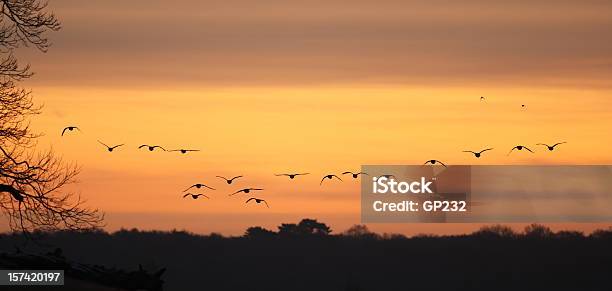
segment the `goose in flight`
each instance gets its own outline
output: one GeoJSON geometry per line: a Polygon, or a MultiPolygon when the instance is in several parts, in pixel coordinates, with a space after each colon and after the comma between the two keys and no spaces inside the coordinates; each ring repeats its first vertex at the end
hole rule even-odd
{"type": "Polygon", "coordinates": [[[429,160],[424,163],[424,165],[430,164],[433,165],[439,164],[445,167],[446,168],[447,166],[445,164],[438,160],[432,159],[433,160],[429,160]]]}
{"type": "Polygon", "coordinates": [[[321,186],[323,182],[326,179],[332,180],[334,177],[341,181],[342,181],[342,179],[336,175],[334,174],[328,174],[330,175],[325,175],[322,179],[320,183],[321,186]]]}
{"type": "Polygon", "coordinates": [[[536,145],[542,145],[547,147],[549,151],[553,151],[557,145],[564,144],[568,142],[559,142],[557,143],[553,145],[552,146],[544,143],[539,143],[536,145]]]}
{"type": "Polygon", "coordinates": [[[251,201],[253,200],[258,204],[262,203],[261,202],[265,203],[265,204],[269,209],[269,206],[267,202],[266,201],[266,200],[252,197],[250,198],[244,203],[247,204],[251,201]]]}
{"type": "Polygon", "coordinates": [[[290,178],[290,179],[294,179],[297,176],[303,175],[307,175],[311,173],[293,173],[291,174],[275,174],[275,176],[286,176],[290,178]]]}
{"type": "Polygon", "coordinates": [[[186,154],[188,152],[196,152],[201,150],[195,149],[177,149],[175,150],[170,150],[170,152],[180,152],[182,154],[186,154]]]}
{"type": "Polygon", "coordinates": [[[68,131],[72,131],[76,129],[76,130],[80,131],[80,129],[76,126],[69,126],[65,127],[62,131],[61,137],[62,135],[63,137],[65,133],[68,129],[68,131]]]}
{"type": "Polygon", "coordinates": [[[106,147],[109,152],[113,152],[113,150],[119,147],[124,145],[125,144],[121,144],[113,146],[112,147],[107,145],[104,143],[98,140],[98,142],[106,147]]]}
{"type": "Polygon", "coordinates": [[[521,145],[516,145],[518,146],[513,147],[509,153],[507,154],[510,155],[515,149],[520,151],[524,149],[532,153],[535,153],[532,150],[525,146],[521,145]]]}
{"type": "Polygon", "coordinates": [[[252,191],[261,191],[265,189],[257,188],[245,188],[243,189],[242,189],[231,194],[228,196],[232,196],[239,193],[244,192],[246,194],[250,193],[252,191]]]}
{"type": "Polygon", "coordinates": [[[350,171],[347,171],[342,173],[344,175],[349,174],[353,175],[351,176],[356,179],[360,175],[370,175],[364,172],[362,172],[354,173],[350,171]]]}
{"type": "Polygon", "coordinates": [[[197,199],[201,196],[206,197],[204,198],[210,199],[207,195],[203,194],[197,194],[187,193],[183,195],[183,198],[187,198],[185,197],[191,196],[191,198],[195,200],[196,199],[197,199]]]}
{"type": "Polygon", "coordinates": [[[480,158],[483,152],[493,150],[493,148],[486,148],[488,149],[484,149],[478,152],[476,152],[468,150],[462,152],[470,153],[475,154],[473,155],[477,158],[480,158]]]}
{"type": "Polygon", "coordinates": [[[163,150],[164,151],[165,151],[167,150],[162,147],[163,146],[155,145],[150,145],[144,144],[138,147],[138,149],[140,149],[144,147],[147,147],[149,151],[153,151],[157,148],[159,148],[163,150]]]}
{"type": "Polygon", "coordinates": [[[185,192],[193,188],[194,187],[198,189],[202,188],[203,187],[213,190],[217,190],[204,184],[198,183],[196,184],[194,184],[182,192],[185,192]]]}
{"type": "Polygon", "coordinates": [[[232,184],[234,180],[240,178],[244,176],[236,176],[230,179],[227,178],[222,176],[215,176],[222,179],[226,181],[227,184],[232,184]]]}

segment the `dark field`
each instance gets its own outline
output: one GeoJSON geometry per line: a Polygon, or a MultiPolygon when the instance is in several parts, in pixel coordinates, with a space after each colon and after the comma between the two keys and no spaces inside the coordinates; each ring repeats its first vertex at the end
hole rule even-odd
{"type": "Polygon", "coordinates": [[[152,273],[163,267],[168,269],[161,277],[164,281],[163,290],[608,290],[612,273],[612,231],[598,231],[586,236],[575,232],[550,232],[546,227],[534,226],[519,234],[500,226],[489,227],[470,235],[447,237],[422,236],[410,238],[389,235],[379,236],[359,227],[341,235],[331,235],[316,228],[300,228],[301,224],[281,226],[281,232],[270,232],[254,227],[244,237],[226,238],[217,235],[203,236],[180,232],[159,232],[121,231],[110,234],[103,232],[63,232],[34,234],[35,240],[25,243],[22,236],[5,234],[0,237],[0,250],[5,253],[16,253],[16,245],[21,253],[50,253],[57,247],[62,248],[62,254],[68,261],[132,271],[137,270],[139,264],[152,273]]]}

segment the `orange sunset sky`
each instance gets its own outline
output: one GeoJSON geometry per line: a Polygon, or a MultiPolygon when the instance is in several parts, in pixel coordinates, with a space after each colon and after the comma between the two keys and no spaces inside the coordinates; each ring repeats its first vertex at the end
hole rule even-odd
{"type": "MultiPolygon", "coordinates": [[[[89,206],[105,211],[108,230],[136,227],[144,229],[185,229],[200,233],[240,234],[249,226],[259,225],[270,228],[306,217],[321,219],[339,232],[359,222],[359,181],[346,178],[344,182],[319,185],[321,175],[359,169],[363,164],[421,164],[432,157],[450,164],[611,164],[612,94],[612,2],[602,1],[417,1],[241,1],[76,1],[52,0],[49,6],[62,22],[63,29],[48,35],[54,44],[46,54],[27,47],[16,53],[22,62],[30,63],[37,75],[22,84],[32,90],[37,102],[44,105],[44,112],[32,120],[33,129],[44,134],[37,145],[42,149],[53,148],[56,153],[83,166],[77,183],[67,189],[81,194],[89,206]],[[226,197],[243,186],[266,188],[256,196],[268,199],[271,209],[243,204],[248,196],[226,197]],[[505,156],[514,145],[569,141],[554,152],[519,153],[505,156]],[[199,181],[217,188],[206,201],[180,198],[185,188],[199,181]],[[138,151],[141,143],[159,144],[169,148],[197,148],[203,151],[186,154],[138,151]],[[487,147],[496,148],[480,160],[460,151],[487,147]],[[226,185],[214,175],[245,175],[236,185],[226,185]],[[281,172],[309,172],[313,174],[291,180],[272,175],[281,172]],[[109,144],[128,144],[111,154],[97,143],[97,139],[109,144]],[[60,136],[62,127],[77,124],[83,131],[60,136]]],[[[474,230],[476,225],[384,224],[367,226],[379,232],[418,233],[457,233],[474,230]]],[[[575,224],[554,227],[589,230],[611,224],[575,224]]]]}

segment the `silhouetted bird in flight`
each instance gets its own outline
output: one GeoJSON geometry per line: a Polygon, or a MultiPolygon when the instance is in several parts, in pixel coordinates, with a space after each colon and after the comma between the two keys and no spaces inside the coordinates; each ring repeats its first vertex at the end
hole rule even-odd
{"type": "Polygon", "coordinates": [[[348,171],[342,173],[343,175],[350,174],[351,174],[353,178],[358,178],[359,175],[370,175],[364,172],[361,172],[355,173],[348,171]]]}
{"type": "Polygon", "coordinates": [[[342,179],[336,175],[334,174],[328,174],[330,175],[325,175],[322,179],[320,183],[321,186],[323,182],[326,179],[332,180],[334,177],[341,181],[342,181],[342,179]]]}
{"type": "Polygon", "coordinates": [[[64,135],[66,131],[66,130],[71,131],[75,130],[75,129],[79,131],[81,130],[78,127],[74,126],[67,126],[69,127],[65,127],[62,131],[62,132],[61,136],[65,136],[64,135]]]}
{"type": "Polygon", "coordinates": [[[483,96],[481,96],[480,99],[480,101],[484,101],[486,98],[483,96]]]}
{"type": "Polygon", "coordinates": [[[170,150],[170,152],[179,152],[183,154],[186,154],[188,152],[196,152],[201,150],[195,149],[177,149],[175,150],[170,150]]]}
{"type": "Polygon", "coordinates": [[[526,109],[526,105],[524,104],[522,104],[521,107],[522,109],[526,109]]]}
{"type": "Polygon", "coordinates": [[[267,200],[251,197],[253,198],[250,198],[244,203],[247,204],[251,201],[254,200],[257,204],[261,204],[259,203],[264,202],[267,207],[269,208],[269,206],[267,202],[265,201],[267,200]]]}
{"type": "Polygon", "coordinates": [[[252,191],[261,191],[265,189],[257,188],[244,188],[246,189],[242,189],[231,194],[228,196],[232,196],[239,193],[243,192],[247,194],[251,192],[252,191]]]}
{"type": "Polygon", "coordinates": [[[144,147],[147,147],[149,151],[153,151],[156,149],[154,148],[159,148],[163,150],[164,151],[166,151],[166,149],[161,146],[157,145],[148,145],[144,144],[138,147],[138,149],[140,149],[144,147]]]}
{"type": "Polygon", "coordinates": [[[520,151],[524,149],[525,149],[530,152],[533,153],[535,153],[532,150],[525,146],[521,145],[516,145],[518,146],[513,147],[509,153],[507,154],[510,155],[515,149],[520,151]]]}
{"type": "Polygon", "coordinates": [[[551,146],[551,145],[546,144],[542,143],[538,143],[537,145],[542,145],[547,147],[549,151],[553,151],[557,145],[564,144],[568,142],[560,142],[558,143],[557,143],[551,146]]]}
{"type": "Polygon", "coordinates": [[[480,158],[483,152],[491,150],[493,150],[493,148],[489,148],[482,150],[478,152],[470,151],[471,150],[464,151],[462,152],[470,153],[475,154],[473,155],[477,158],[480,158]]]}
{"type": "Polygon", "coordinates": [[[303,175],[307,175],[311,173],[293,173],[291,174],[275,174],[275,176],[286,176],[290,178],[290,179],[294,179],[297,176],[303,175]]]}
{"type": "Polygon", "coordinates": [[[234,180],[240,178],[244,176],[236,176],[230,179],[227,178],[222,176],[215,176],[217,177],[225,180],[227,184],[232,184],[234,180]]]}
{"type": "Polygon", "coordinates": [[[106,147],[109,152],[113,152],[113,150],[119,147],[124,145],[125,144],[121,144],[113,146],[112,147],[107,145],[104,143],[98,140],[98,142],[106,147]]]}
{"type": "Polygon", "coordinates": [[[432,159],[434,160],[429,160],[424,163],[424,165],[430,164],[435,165],[439,163],[441,165],[445,167],[448,167],[445,164],[438,160],[432,159]]]}
{"type": "Polygon", "coordinates": [[[194,184],[182,192],[185,192],[189,190],[194,187],[198,189],[202,188],[203,187],[213,190],[217,190],[204,184],[198,183],[196,184],[194,184]]]}
{"type": "Polygon", "coordinates": [[[188,193],[184,195],[183,194],[183,198],[185,198],[189,196],[191,196],[194,200],[199,198],[200,196],[207,197],[205,198],[210,199],[207,195],[203,194],[196,194],[188,193]]]}

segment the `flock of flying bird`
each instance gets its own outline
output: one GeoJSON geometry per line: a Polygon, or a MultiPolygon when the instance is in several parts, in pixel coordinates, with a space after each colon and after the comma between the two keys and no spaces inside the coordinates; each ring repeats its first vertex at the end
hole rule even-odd
{"type": "MultiPolygon", "coordinates": [[[[192,193],[188,191],[194,188],[202,190],[205,188],[211,190],[217,190],[203,183],[196,183],[183,191],[185,194],[181,196],[184,198],[190,197],[195,200],[204,197],[210,200],[210,197],[202,193],[192,193]]],[[[200,151],[197,149],[178,149],[168,150],[161,146],[155,145],[141,144],[138,149],[144,148],[153,151],[157,149],[166,152],[179,152],[183,154],[200,151]]],[[[229,194],[231,196],[242,193],[248,194],[255,191],[262,191],[265,189],[259,188],[248,187],[229,194]]],[[[475,158],[480,158],[485,152],[493,150],[495,148],[487,148],[479,151],[465,150],[463,152],[473,154],[475,158]]],[[[308,175],[311,173],[281,173],[274,176],[285,176],[292,180],[299,176],[308,175]]],[[[516,145],[506,154],[509,155],[515,150],[520,151],[525,150],[531,153],[535,151],[524,145],[516,145]]],[[[547,150],[552,151],[558,146],[568,142],[558,142],[553,144],[539,143],[535,145],[545,146],[547,150]]],[[[249,197],[245,203],[247,204],[252,201],[258,204],[263,203],[269,208],[269,205],[266,200],[256,197],[249,197]]],[[[327,174],[320,181],[321,186],[326,179],[331,180],[336,179],[340,181],[344,181],[338,175],[334,174],[327,174]]],[[[361,175],[369,175],[364,172],[356,172],[347,171],[342,173],[342,175],[349,175],[356,180],[361,175]]],[[[110,146],[99,140],[97,141],[106,148],[109,153],[126,144],[121,144],[110,146]]],[[[215,176],[223,180],[230,186],[236,179],[243,178],[243,176],[235,176],[231,178],[227,178],[222,176],[215,176]]],[[[439,165],[447,167],[445,163],[435,159],[431,159],[426,161],[423,165],[439,165]]],[[[61,137],[68,131],[81,131],[78,126],[66,126],[62,131],[61,137]]],[[[485,97],[481,95],[480,102],[485,101],[485,97]]],[[[383,175],[380,177],[395,177],[392,175],[383,175]]],[[[525,109],[526,105],[522,103],[521,108],[525,109]]]]}

